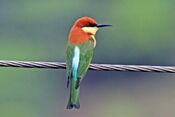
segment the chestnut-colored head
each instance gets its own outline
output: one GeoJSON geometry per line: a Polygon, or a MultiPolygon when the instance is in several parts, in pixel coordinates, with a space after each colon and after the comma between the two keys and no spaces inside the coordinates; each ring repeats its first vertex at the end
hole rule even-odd
{"type": "Polygon", "coordinates": [[[90,35],[95,35],[98,29],[96,26],[97,26],[97,22],[93,19],[89,17],[81,17],[83,18],[79,18],[74,24],[74,26],[84,31],[84,32],[89,34],[90,35]]]}
{"type": "Polygon", "coordinates": [[[93,19],[89,17],[85,17],[87,16],[83,17],[82,17],[77,20],[76,21],[74,24],[74,26],[81,28],[86,27],[95,27],[97,24],[97,22],[93,19]]]}
{"type": "Polygon", "coordinates": [[[86,17],[82,17],[75,21],[74,25],[73,26],[70,31],[69,38],[70,41],[75,44],[81,44],[87,41],[91,36],[95,36],[95,35],[97,31],[100,27],[110,26],[112,25],[103,24],[99,24],[93,19],[89,17],[85,16],[86,17]]]}

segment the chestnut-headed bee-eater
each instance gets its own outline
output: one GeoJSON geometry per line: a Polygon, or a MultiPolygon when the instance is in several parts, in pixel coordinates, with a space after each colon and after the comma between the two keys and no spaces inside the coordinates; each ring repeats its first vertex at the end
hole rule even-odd
{"type": "Polygon", "coordinates": [[[70,94],[69,101],[67,105],[67,109],[71,109],[74,108],[79,109],[80,107],[79,97],[80,95],[80,84],[84,77],[87,71],[92,59],[93,55],[93,51],[96,45],[96,42],[95,35],[98,29],[102,27],[110,26],[112,25],[106,24],[98,24],[94,19],[84,16],[86,17],[82,17],[75,21],[75,22],[70,31],[67,44],[66,57],[66,65],[67,63],[66,69],[68,78],[67,82],[67,86],[68,88],[70,83],[70,94]]]}

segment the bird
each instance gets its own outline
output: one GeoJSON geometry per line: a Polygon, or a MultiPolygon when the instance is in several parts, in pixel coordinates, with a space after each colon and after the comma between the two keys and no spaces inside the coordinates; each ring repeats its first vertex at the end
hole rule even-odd
{"type": "Polygon", "coordinates": [[[84,78],[90,64],[93,57],[93,55],[94,49],[96,45],[96,40],[95,36],[98,29],[102,27],[113,26],[109,24],[99,24],[92,18],[87,16],[83,16],[83,17],[77,19],[70,30],[67,42],[66,53],[66,64],[67,84],[67,88],[70,87],[70,94],[67,106],[66,108],[69,109],[74,109],[72,108],[79,109],[80,107],[80,84],[83,79],[84,78]]]}

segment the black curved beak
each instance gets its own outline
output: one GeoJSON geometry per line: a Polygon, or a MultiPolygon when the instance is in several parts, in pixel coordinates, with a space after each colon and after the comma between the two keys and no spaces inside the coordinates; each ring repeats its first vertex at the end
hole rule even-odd
{"type": "Polygon", "coordinates": [[[97,24],[96,27],[101,28],[99,27],[104,27],[113,26],[111,24],[97,24]]]}

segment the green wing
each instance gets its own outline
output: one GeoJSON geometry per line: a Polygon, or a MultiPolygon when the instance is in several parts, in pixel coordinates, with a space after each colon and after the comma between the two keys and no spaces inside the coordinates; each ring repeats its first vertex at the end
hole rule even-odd
{"type": "MultiPolygon", "coordinates": [[[[78,77],[83,78],[87,71],[90,63],[91,63],[92,57],[93,57],[94,43],[92,39],[88,39],[90,40],[88,41],[84,44],[80,45],[77,45],[79,47],[80,51],[80,60],[78,70],[78,77]]],[[[66,55],[67,71],[67,75],[70,76],[71,76],[72,61],[73,59],[74,53],[74,49],[76,45],[71,44],[70,43],[67,47],[66,55]]]]}
{"type": "Polygon", "coordinates": [[[73,56],[74,52],[75,45],[71,44],[70,43],[67,47],[66,54],[66,68],[67,76],[71,76],[71,73],[72,63],[73,58],[74,54],[73,56]]]}
{"type": "Polygon", "coordinates": [[[91,62],[93,55],[94,45],[93,40],[90,39],[86,44],[79,46],[80,50],[80,61],[78,69],[78,74],[81,79],[84,77],[88,69],[89,65],[91,62]]]}
{"type": "Polygon", "coordinates": [[[90,39],[87,43],[80,45],[78,45],[68,44],[67,48],[66,57],[67,69],[66,67],[67,71],[68,79],[67,86],[69,86],[69,80],[70,82],[70,94],[69,101],[67,107],[68,109],[77,108],[77,109],[80,108],[79,99],[80,93],[80,89],[79,85],[81,80],[82,80],[88,69],[90,63],[92,59],[94,46],[94,43],[92,39],[90,39]],[[74,58],[74,50],[77,45],[80,50],[80,54],[79,63],[77,74],[79,76],[75,76],[80,80],[75,80],[71,77],[76,77],[71,75],[73,56],[74,58]]]}

